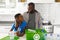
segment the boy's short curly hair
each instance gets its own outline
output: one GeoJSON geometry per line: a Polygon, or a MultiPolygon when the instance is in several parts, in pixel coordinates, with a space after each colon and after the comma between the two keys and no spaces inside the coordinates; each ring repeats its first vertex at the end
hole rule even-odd
{"type": "Polygon", "coordinates": [[[16,18],[22,14],[18,13],[14,16],[16,18]]]}

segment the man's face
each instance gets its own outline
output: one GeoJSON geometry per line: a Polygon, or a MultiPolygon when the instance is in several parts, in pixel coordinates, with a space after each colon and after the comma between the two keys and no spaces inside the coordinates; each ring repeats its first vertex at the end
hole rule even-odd
{"type": "Polygon", "coordinates": [[[29,13],[30,12],[34,9],[33,5],[29,5],[28,8],[29,13]]]}
{"type": "Polygon", "coordinates": [[[16,22],[20,23],[21,22],[23,21],[23,17],[21,16],[17,16],[19,17],[15,18],[16,22]]]}

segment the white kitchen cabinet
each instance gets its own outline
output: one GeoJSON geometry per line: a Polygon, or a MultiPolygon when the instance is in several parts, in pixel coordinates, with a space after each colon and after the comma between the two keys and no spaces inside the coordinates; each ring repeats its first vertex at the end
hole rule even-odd
{"type": "Polygon", "coordinates": [[[50,5],[50,11],[49,14],[50,12],[49,16],[51,17],[49,17],[53,25],[60,25],[60,3],[54,3],[50,5]]]}
{"type": "Polygon", "coordinates": [[[59,24],[60,26],[60,3],[56,3],[55,8],[55,20],[54,24],[59,24]]]}
{"type": "Polygon", "coordinates": [[[54,0],[27,0],[27,3],[31,2],[38,3],[54,3],[56,1],[54,0]]]}
{"type": "Polygon", "coordinates": [[[54,25],[54,33],[56,34],[60,34],[60,25],[54,25]]]}
{"type": "Polygon", "coordinates": [[[50,3],[36,3],[35,6],[36,6],[35,9],[40,13],[42,17],[45,21],[49,21],[50,20],[49,16],[50,12],[49,14],[50,9],[49,5],[50,7],[50,3]]]}

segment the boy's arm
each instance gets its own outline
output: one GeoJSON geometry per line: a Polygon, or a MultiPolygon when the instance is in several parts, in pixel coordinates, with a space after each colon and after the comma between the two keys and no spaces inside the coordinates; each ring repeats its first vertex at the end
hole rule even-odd
{"type": "Polygon", "coordinates": [[[25,28],[27,24],[28,23],[24,22],[19,26],[19,30],[21,27],[20,33],[19,31],[17,32],[16,33],[17,36],[22,37],[25,33],[25,28]]]}
{"type": "Polygon", "coordinates": [[[13,31],[14,27],[15,27],[13,23],[11,30],[9,31],[13,31]]]}
{"type": "Polygon", "coordinates": [[[25,28],[27,24],[25,21],[19,26],[20,32],[21,35],[26,34],[25,33],[25,28]],[[21,33],[22,33],[23,34],[21,34],[21,33]]]}
{"type": "Polygon", "coordinates": [[[23,33],[17,32],[16,33],[17,36],[21,37],[26,33],[21,32],[23,33]]]}
{"type": "Polygon", "coordinates": [[[26,22],[23,22],[20,27],[22,31],[23,30],[26,28],[27,24],[26,22]]]}

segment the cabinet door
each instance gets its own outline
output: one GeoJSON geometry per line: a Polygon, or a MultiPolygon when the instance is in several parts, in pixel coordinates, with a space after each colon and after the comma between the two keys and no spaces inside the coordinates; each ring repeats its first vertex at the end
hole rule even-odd
{"type": "Polygon", "coordinates": [[[5,8],[6,6],[6,2],[5,1],[7,0],[0,0],[0,8],[5,8]]]}
{"type": "Polygon", "coordinates": [[[59,25],[60,25],[60,10],[59,12],[60,8],[60,4],[58,3],[54,6],[56,6],[55,9],[55,20],[54,24],[59,25]]]}
{"type": "Polygon", "coordinates": [[[49,21],[49,17],[50,13],[49,12],[49,8],[50,4],[44,3],[36,3],[35,5],[37,6],[35,7],[38,12],[40,12],[40,13],[42,17],[45,21],[49,21]]]}

